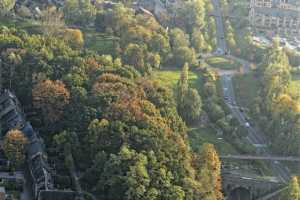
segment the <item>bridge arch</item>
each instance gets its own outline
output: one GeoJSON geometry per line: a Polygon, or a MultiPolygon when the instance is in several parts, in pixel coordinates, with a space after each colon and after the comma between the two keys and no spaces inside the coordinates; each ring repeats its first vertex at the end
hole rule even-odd
{"type": "Polygon", "coordinates": [[[230,191],[228,200],[251,200],[251,193],[249,189],[241,186],[233,188],[231,191],[230,191]]]}

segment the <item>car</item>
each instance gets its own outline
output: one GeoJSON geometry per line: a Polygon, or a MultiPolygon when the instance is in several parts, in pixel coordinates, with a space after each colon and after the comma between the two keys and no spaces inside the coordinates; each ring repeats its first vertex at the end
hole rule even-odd
{"type": "Polygon", "coordinates": [[[249,122],[246,122],[245,125],[246,128],[250,128],[250,126],[249,122]]]}
{"type": "Polygon", "coordinates": [[[239,108],[240,112],[244,112],[244,109],[243,108],[239,108]]]}
{"type": "Polygon", "coordinates": [[[217,56],[218,55],[222,55],[224,53],[222,49],[220,48],[219,47],[216,51],[217,56]]]}

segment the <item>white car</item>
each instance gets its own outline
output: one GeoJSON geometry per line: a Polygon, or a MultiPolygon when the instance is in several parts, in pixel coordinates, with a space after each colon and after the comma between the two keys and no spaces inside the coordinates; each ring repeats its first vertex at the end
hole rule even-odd
{"type": "Polygon", "coordinates": [[[246,122],[245,125],[246,128],[250,128],[250,126],[249,122],[246,122]]]}

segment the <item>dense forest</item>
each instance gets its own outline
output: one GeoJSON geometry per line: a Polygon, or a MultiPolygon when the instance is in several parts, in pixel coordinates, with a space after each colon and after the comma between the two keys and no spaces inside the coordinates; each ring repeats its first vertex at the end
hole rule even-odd
{"type": "MultiPolygon", "coordinates": [[[[137,2],[129,0],[98,1],[84,0],[55,0],[46,2],[39,0],[24,1],[20,0],[0,0],[0,51],[1,87],[12,90],[20,101],[27,119],[42,138],[50,165],[53,170],[55,188],[63,190],[76,190],[76,180],[84,192],[97,199],[110,200],[224,200],[221,182],[221,163],[216,147],[199,136],[201,142],[189,140],[189,131],[195,127],[213,131],[218,144],[230,144],[231,150],[237,154],[257,154],[255,147],[249,143],[249,123],[255,122],[249,116],[256,118],[256,122],[268,136],[273,153],[294,156],[300,156],[300,104],[299,97],[288,89],[292,81],[292,73],[299,73],[299,54],[282,47],[275,38],[271,47],[263,48],[253,43],[251,33],[246,30],[245,20],[227,18],[223,21],[225,30],[224,39],[229,49],[222,55],[218,55],[216,22],[214,17],[215,11],[210,0],[176,0],[169,3],[161,0],[159,5],[151,0],[141,0],[137,2]],[[239,106],[224,93],[228,87],[222,89],[219,70],[208,62],[210,58],[228,61],[234,72],[233,76],[243,75],[244,63],[251,63],[249,73],[257,78],[259,88],[250,112],[240,105],[237,112],[243,112],[244,119],[240,122],[233,114],[230,106],[239,106]],[[168,69],[180,71],[174,88],[167,87],[153,77],[153,73],[168,69]],[[197,84],[191,82],[190,72],[197,74],[197,84]],[[245,62],[235,62],[233,58],[227,58],[228,53],[234,58],[245,62]]],[[[26,160],[25,152],[28,140],[20,130],[11,130],[6,133],[2,133],[5,156],[12,162],[12,170],[23,168],[26,160]]],[[[293,176],[279,199],[286,200],[300,200],[300,188],[298,178],[293,176]]],[[[224,15],[230,11],[230,1],[220,0],[221,10],[224,15]]],[[[262,163],[251,161],[246,166],[265,167],[262,163]]]]}
{"type": "Polygon", "coordinates": [[[257,104],[255,112],[258,114],[261,123],[272,140],[272,145],[277,152],[289,155],[300,155],[300,150],[299,145],[300,139],[299,128],[300,112],[300,103],[298,98],[288,91],[288,87],[291,83],[291,66],[287,55],[284,49],[279,46],[279,42],[275,40],[272,47],[268,51],[264,60],[258,70],[261,83],[260,95],[257,99],[257,104]]]}
{"type": "MultiPolygon", "coordinates": [[[[197,99],[193,106],[198,108],[192,116],[187,116],[178,105],[172,92],[149,78],[152,69],[170,65],[177,67],[197,66],[196,52],[211,50],[206,44],[212,39],[204,36],[200,29],[210,31],[209,25],[205,23],[205,1],[196,1],[186,2],[186,9],[194,8],[189,17],[184,14],[175,19],[185,27],[174,26],[168,31],[152,16],[136,13],[128,7],[129,2],[119,3],[111,9],[98,9],[84,0],[84,6],[78,6],[75,1],[68,0],[62,10],[54,7],[46,7],[40,20],[40,25],[30,29],[0,27],[0,48],[2,64],[2,83],[5,88],[9,88],[15,92],[25,107],[25,111],[30,111],[29,119],[40,132],[45,141],[50,156],[56,154],[62,159],[60,165],[70,168],[77,167],[81,174],[80,181],[85,190],[91,192],[100,199],[173,199],[212,199],[217,200],[222,199],[220,174],[221,164],[216,151],[212,144],[204,144],[199,152],[192,152],[187,139],[187,127],[181,117],[188,123],[199,117],[201,110],[201,98],[195,89],[184,90],[184,77],[182,85],[181,102],[185,99],[197,99]],[[110,34],[115,37],[113,48],[102,54],[85,47],[84,31],[76,28],[70,28],[69,25],[79,26],[83,29],[88,24],[92,24],[93,29],[110,34]]],[[[60,178],[56,183],[63,188],[68,181],[60,178]]]]}

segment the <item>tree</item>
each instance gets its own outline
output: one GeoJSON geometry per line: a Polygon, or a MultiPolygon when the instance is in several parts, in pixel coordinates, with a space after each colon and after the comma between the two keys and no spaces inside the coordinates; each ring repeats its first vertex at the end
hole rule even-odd
{"type": "Polygon", "coordinates": [[[176,24],[182,28],[188,33],[191,34],[193,29],[193,28],[202,29],[205,24],[205,19],[204,21],[205,13],[205,5],[203,0],[194,0],[192,1],[185,1],[182,8],[176,10],[176,24]]]}
{"type": "Polygon", "coordinates": [[[200,31],[196,30],[194,30],[192,34],[192,44],[195,49],[198,53],[206,49],[207,48],[207,44],[203,35],[200,31]]]}
{"type": "Polygon", "coordinates": [[[65,26],[63,17],[63,13],[58,10],[55,6],[49,6],[51,7],[47,7],[46,9],[42,11],[41,16],[41,26],[42,30],[45,35],[50,35],[52,36],[61,32],[65,26]]]}
{"type": "Polygon", "coordinates": [[[283,197],[284,200],[300,200],[300,189],[299,182],[297,177],[292,177],[288,186],[288,188],[283,197]]]}
{"type": "Polygon", "coordinates": [[[189,68],[187,62],[183,67],[180,78],[177,85],[177,107],[179,115],[188,123],[192,123],[194,120],[198,119],[201,113],[202,101],[200,96],[197,90],[192,88],[189,88],[188,77],[188,72],[189,68]]]}
{"type": "Polygon", "coordinates": [[[188,90],[189,86],[188,82],[189,76],[188,78],[189,72],[189,65],[186,63],[185,63],[182,69],[181,73],[180,78],[177,84],[177,103],[178,105],[182,104],[184,100],[184,96],[185,96],[188,90]]]}
{"type": "Polygon", "coordinates": [[[147,56],[147,63],[150,64],[151,67],[154,68],[159,69],[160,67],[161,58],[159,54],[155,53],[157,54],[152,53],[148,53],[147,56]]]}
{"type": "Polygon", "coordinates": [[[137,44],[132,44],[131,42],[126,48],[124,54],[123,59],[125,63],[133,66],[137,69],[142,72],[146,72],[145,68],[145,63],[144,58],[145,56],[143,47],[142,47],[137,44]]]}
{"type": "Polygon", "coordinates": [[[221,191],[222,187],[221,186],[221,162],[219,158],[218,154],[212,144],[210,144],[206,143],[202,145],[199,155],[198,166],[200,170],[199,178],[202,179],[207,180],[202,184],[207,184],[206,186],[208,191],[206,192],[216,197],[212,199],[221,200],[223,199],[223,195],[221,191]]]}
{"type": "Polygon", "coordinates": [[[151,40],[150,44],[150,48],[151,50],[159,53],[163,56],[166,56],[170,51],[170,49],[169,38],[165,37],[161,34],[154,34],[151,40]]]}
{"type": "Polygon", "coordinates": [[[195,65],[196,63],[196,54],[194,49],[193,48],[185,47],[179,47],[179,48],[175,50],[174,55],[174,62],[177,66],[181,66],[185,64],[183,63],[189,63],[191,65],[195,65]]]}
{"type": "Polygon", "coordinates": [[[77,48],[82,48],[84,44],[84,38],[82,33],[81,30],[77,29],[71,29],[69,28],[64,30],[63,37],[72,47],[77,48]]]}
{"type": "Polygon", "coordinates": [[[264,107],[262,107],[262,110],[269,112],[272,110],[272,106],[275,99],[283,93],[287,93],[287,89],[291,79],[289,62],[287,56],[282,48],[280,47],[279,42],[275,39],[273,42],[272,48],[269,49],[265,58],[259,69],[262,74],[261,82],[264,86],[260,91],[261,95],[264,100],[264,107]]]}
{"type": "Polygon", "coordinates": [[[201,98],[197,90],[192,88],[189,88],[187,92],[184,96],[183,101],[179,106],[178,104],[178,111],[180,115],[187,123],[191,123],[200,118],[202,103],[201,98]]]}
{"type": "Polygon", "coordinates": [[[0,16],[4,16],[8,14],[10,10],[12,10],[14,8],[16,1],[17,0],[1,0],[0,3],[0,16]]]}
{"type": "Polygon", "coordinates": [[[25,154],[26,146],[28,142],[27,138],[24,135],[21,131],[17,130],[10,130],[6,135],[4,139],[4,150],[5,154],[7,157],[12,163],[14,167],[19,167],[24,163],[25,159],[25,154]]]}
{"type": "Polygon", "coordinates": [[[35,86],[32,91],[33,101],[34,107],[41,110],[43,115],[45,119],[51,123],[56,121],[62,117],[64,107],[69,103],[70,98],[70,94],[68,90],[66,88],[63,82],[59,81],[57,81],[45,80],[40,82],[36,85],[35,86]]]}
{"type": "Polygon", "coordinates": [[[184,31],[178,28],[173,28],[175,29],[171,29],[170,32],[169,37],[170,35],[170,42],[171,46],[173,49],[177,49],[181,47],[188,47],[189,45],[189,39],[188,35],[184,33],[184,31]]]}
{"type": "Polygon", "coordinates": [[[65,16],[66,21],[71,24],[75,24],[79,25],[86,26],[94,22],[96,17],[97,12],[96,7],[92,4],[90,0],[66,0],[63,8],[65,16]]]}

